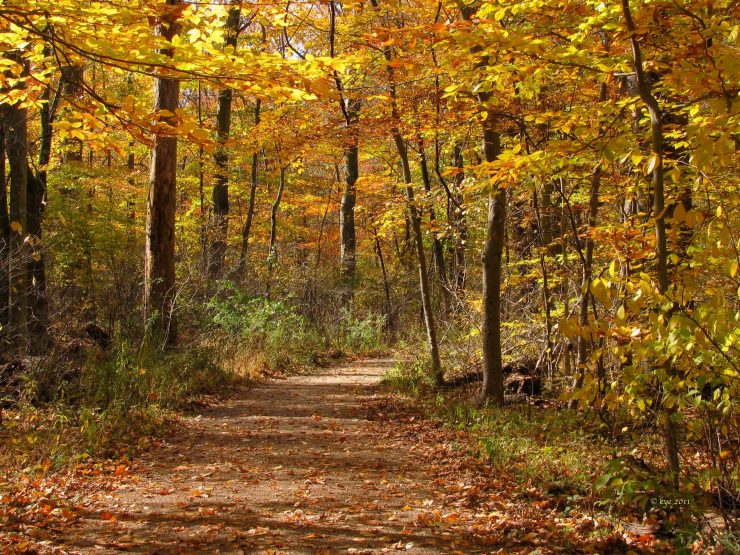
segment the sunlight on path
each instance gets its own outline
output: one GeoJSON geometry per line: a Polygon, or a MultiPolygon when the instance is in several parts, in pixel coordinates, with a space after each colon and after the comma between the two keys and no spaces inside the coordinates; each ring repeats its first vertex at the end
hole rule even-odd
{"type": "Polygon", "coordinates": [[[383,433],[382,424],[368,421],[368,407],[391,360],[360,361],[307,376],[297,376],[243,390],[237,396],[184,420],[184,427],[165,444],[147,455],[137,473],[113,491],[87,501],[88,512],[79,526],[64,538],[65,548],[73,551],[163,553],[213,552],[228,553],[368,553],[402,550],[412,553],[446,552],[454,547],[454,537],[413,526],[421,509],[428,510],[435,506],[429,478],[410,449],[383,433]]]}

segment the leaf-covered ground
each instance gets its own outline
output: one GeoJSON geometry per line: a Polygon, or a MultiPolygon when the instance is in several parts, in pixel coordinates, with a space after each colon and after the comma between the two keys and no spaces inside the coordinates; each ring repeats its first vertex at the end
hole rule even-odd
{"type": "Polygon", "coordinates": [[[28,482],[21,490],[26,498],[4,497],[5,507],[12,506],[0,547],[8,552],[93,553],[379,553],[397,551],[413,553],[605,553],[659,551],[651,536],[617,530],[598,515],[564,511],[557,501],[536,490],[515,491],[508,476],[480,460],[460,454],[461,432],[449,431],[390,401],[378,385],[391,361],[373,359],[239,390],[237,395],[186,418],[167,439],[132,466],[119,465],[85,470],[81,466],[65,480],[28,482]]]}

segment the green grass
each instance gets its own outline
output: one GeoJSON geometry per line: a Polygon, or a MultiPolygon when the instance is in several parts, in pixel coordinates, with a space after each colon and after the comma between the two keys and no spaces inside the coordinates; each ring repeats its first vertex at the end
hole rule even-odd
{"type": "Polygon", "coordinates": [[[435,405],[435,415],[451,427],[472,432],[478,445],[479,454],[487,458],[495,468],[515,469],[514,476],[520,485],[533,484],[547,491],[585,498],[590,498],[594,477],[599,470],[603,457],[609,453],[608,447],[591,426],[585,425],[581,416],[569,411],[535,407],[477,408],[470,404],[460,403],[449,404],[443,396],[438,396],[435,405]]]}

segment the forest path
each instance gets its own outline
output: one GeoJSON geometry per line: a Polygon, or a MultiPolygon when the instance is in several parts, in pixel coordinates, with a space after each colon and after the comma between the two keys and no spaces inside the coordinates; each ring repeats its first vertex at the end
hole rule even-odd
{"type": "MultiPolygon", "coordinates": [[[[385,404],[379,388],[382,376],[393,362],[389,360],[365,360],[251,387],[213,407],[183,419],[183,424],[164,444],[148,452],[129,476],[124,476],[113,490],[87,496],[82,503],[83,516],[56,544],[68,552],[203,553],[376,553],[401,550],[411,553],[477,552],[470,526],[474,511],[460,507],[471,485],[440,485],[440,466],[433,464],[435,445],[423,439],[414,416],[389,422],[383,412],[385,404]]],[[[456,469],[444,467],[445,474],[456,469]]]]}
{"type": "Polygon", "coordinates": [[[243,388],[224,400],[183,419],[168,438],[128,468],[95,478],[76,492],[75,519],[46,542],[52,553],[158,553],[365,554],[404,551],[417,554],[444,553],[464,554],[491,553],[550,554],[653,552],[626,543],[591,514],[568,509],[567,503],[533,487],[518,483],[515,466],[503,468],[471,454],[479,447],[467,431],[457,431],[426,418],[412,401],[393,398],[381,386],[382,377],[393,363],[389,359],[359,361],[243,388]]]}

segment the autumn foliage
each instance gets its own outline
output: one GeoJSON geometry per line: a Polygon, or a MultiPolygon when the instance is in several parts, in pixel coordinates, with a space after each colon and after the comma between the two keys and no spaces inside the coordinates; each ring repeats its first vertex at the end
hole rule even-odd
{"type": "Polygon", "coordinates": [[[740,373],[740,231],[738,6],[732,0],[544,0],[250,2],[5,0],[0,7],[0,108],[2,115],[0,214],[0,401],[9,412],[64,402],[74,414],[115,409],[120,416],[155,405],[175,409],[184,398],[233,379],[225,374],[305,368],[331,355],[398,350],[404,363],[392,381],[427,398],[468,383],[466,402],[480,407],[533,402],[586,414],[612,445],[640,445],[631,451],[616,447],[593,486],[600,499],[650,513],[653,497],[691,498],[699,518],[716,511],[730,527],[737,521],[738,429],[736,398],[740,373]]]}

